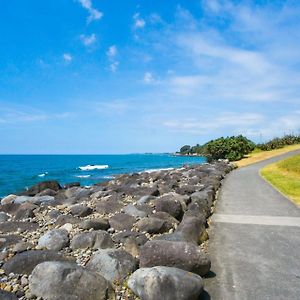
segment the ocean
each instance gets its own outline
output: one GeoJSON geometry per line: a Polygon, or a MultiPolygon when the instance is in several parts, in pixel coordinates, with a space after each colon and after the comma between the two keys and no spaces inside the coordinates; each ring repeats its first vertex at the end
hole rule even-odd
{"type": "Polygon", "coordinates": [[[23,190],[39,182],[47,180],[57,180],[61,185],[73,182],[80,182],[81,185],[88,186],[103,181],[113,179],[115,175],[120,174],[173,168],[180,167],[186,164],[201,164],[207,160],[203,157],[174,156],[167,154],[130,154],[126,155],[0,155],[0,197],[23,190]]]}

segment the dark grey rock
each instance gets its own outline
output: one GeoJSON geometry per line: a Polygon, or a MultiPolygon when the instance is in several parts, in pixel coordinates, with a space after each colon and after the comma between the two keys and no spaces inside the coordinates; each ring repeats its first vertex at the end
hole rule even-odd
{"type": "Polygon", "coordinates": [[[136,202],[139,204],[145,204],[150,202],[150,201],[155,199],[157,197],[150,195],[146,195],[141,197],[140,197],[138,201],[136,202]]]}
{"type": "Polygon", "coordinates": [[[83,221],[79,224],[79,228],[89,230],[89,229],[100,230],[106,230],[110,227],[109,223],[107,219],[88,219],[83,221]]]}
{"type": "Polygon", "coordinates": [[[117,281],[121,282],[131,273],[137,269],[138,262],[134,257],[127,252],[123,250],[119,249],[106,249],[104,250],[100,250],[95,253],[87,264],[87,268],[97,272],[111,282],[117,281]]]}
{"type": "Polygon", "coordinates": [[[110,226],[115,229],[121,231],[126,230],[130,230],[133,226],[133,225],[136,221],[137,220],[133,217],[127,214],[123,213],[119,213],[110,218],[109,221],[110,226]]]}
{"type": "Polygon", "coordinates": [[[45,248],[49,250],[60,250],[64,248],[69,244],[69,240],[68,231],[64,229],[54,229],[47,232],[42,236],[39,238],[38,242],[38,246],[41,248],[45,248]]]}
{"type": "Polygon", "coordinates": [[[179,221],[169,214],[165,212],[157,212],[155,213],[150,216],[156,218],[166,221],[165,225],[168,229],[168,230],[175,227],[175,226],[179,224],[179,221]]]}
{"type": "Polygon", "coordinates": [[[211,264],[210,260],[204,252],[196,245],[192,243],[184,242],[178,242],[159,240],[153,240],[148,242],[142,247],[140,253],[140,267],[166,266],[179,268],[188,271],[195,273],[202,276],[206,274],[210,270],[211,264]]]}
{"type": "Polygon", "coordinates": [[[180,233],[183,239],[184,240],[188,242],[192,242],[196,244],[198,243],[203,231],[205,231],[205,225],[206,221],[204,217],[202,216],[197,217],[185,215],[182,221],[177,228],[175,232],[176,233],[180,233]]]}
{"type": "Polygon", "coordinates": [[[93,209],[85,205],[81,204],[77,204],[70,207],[70,211],[72,215],[80,217],[85,217],[89,215],[93,212],[93,209]]]}
{"type": "Polygon", "coordinates": [[[71,182],[73,183],[68,183],[63,186],[65,187],[63,188],[68,189],[72,187],[80,187],[80,182],[71,182]]]}
{"type": "Polygon", "coordinates": [[[0,289],[0,299],[3,300],[18,300],[18,298],[15,294],[8,292],[5,291],[0,289]]]}
{"type": "Polygon", "coordinates": [[[135,239],[135,240],[139,246],[144,245],[148,240],[148,238],[142,233],[130,231],[126,231],[122,232],[115,234],[112,238],[115,243],[123,243],[123,244],[129,239],[135,239]]]}
{"type": "Polygon", "coordinates": [[[0,205],[0,211],[8,214],[14,215],[18,208],[19,208],[20,204],[10,203],[6,203],[8,204],[0,205]]]}
{"type": "Polygon", "coordinates": [[[88,188],[76,187],[72,187],[66,190],[65,191],[65,196],[68,198],[73,198],[77,200],[81,198],[88,198],[91,194],[92,193],[88,188]]]}
{"type": "Polygon", "coordinates": [[[70,215],[60,215],[57,219],[55,223],[55,225],[60,226],[61,226],[67,223],[73,224],[77,224],[81,222],[81,219],[78,218],[70,215]]]}
{"type": "Polygon", "coordinates": [[[198,275],[176,268],[161,266],[150,268],[141,268],[134,272],[129,278],[128,283],[129,288],[141,299],[146,300],[155,300],[159,299],[170,300],[197,300],[202,292],[203,290],[203,283],[202,278],[198,275]]]}
{"type": "Polygon", "coordinates": [[[2,231],[4,233],[16,232],[16,231],[20,232],[29,231],[34,231],[39,227],[37,223],[29,222],[23,222],[11,221],[8,221],[0,223],[0,231],[2,231]]]}
{"type": "Polygon", "coordinates": [[[189,195],[197,191],[201,191],[199,190],[203,189],[203,186],[194,185],[186,184],[184,185],[183,185],[176,189],[176,193],[183,195],[189,195]]]}
{"type": "Polygon", "coordinates": [[[15,219],[17,220],[29,218],[33,218],[35,216],[34,211],[38,206],[30,202],[26,202],[22,204],[21,204],[17,211],[16,211],[15,215],[15,219]]]}
{"type": "Polygon", "coordinates": [[[215,194],[214,190],[207,188],[202,191],[193,193],[191,196],[191,202],[188,206],[188,210],[193,211],[197,214],[198,213],[203,214],[208,217],[210,214],[211,207],[214,200],[215,194]]]}
{"type": "Polygon", "coordinates": [[[76,250],[76,249],[85,248],[92,248],[94,244],[95,240],[95,236],[94,232],[90,232],[88,233],[80,233],[74,236],[70,244],[71,249],[76,250]]]}
{"type": "Polygon", "coordinates": [[[54,209],[54,210],[49,211],[47,215],[50,219],[56,219],[63,214],[58,210],[54,209]]]}
{"type": "Polygon", "coordinates": [[[140,246],[139,246],[137,241],[133,238],[135,237],[131,237],[131,238],[126,239],[124,245],[123,243],[123,248],[126,252],[130,253],[133,257],[135,257],[139,256],[140,250],[140,246]]]}
{"type": "Polygon", "coordinates": [[[152,208],[149,206],[145,204],[136,205],[130,204],[123,208],[123,212],[124,212],[129,215],[135,217],[141,217],[141,218],[145,217],[151,213],[152,212],[152,208]]]}
{"type": "Polygon", "coordinates": [[[52,197],[56,196],[57,193],[58,192],[51,189],[47,188],[49,189],[46,189],[38,193],[36,196],[54,196],[52,197]]]}
{"type": "Polygon", "coordinates": [[[167,222],[161,219],[153,217],[147,217],[149,218],[144,218],[137,222],[136,227],[142,232],[147,232],[151,234],[163,233],[167,231],[168,231],[167,222]]]}
{"type": "Polygon", "coordinates": [[[51,189],[55,191],[57,191],[61,189],[61,188],[60,184],[56,181],[43,181],[45,182],[41,182],[31,187],[26,191],[22,193],[22,195],[29,196],[34,196],[39,193],[47,189],[51,189]]]}
{"type": "Polygon", "coordinates": [[[95,231],[95,242],[93,248],[95,249],[99,249],[114,248],[114,244],[110,235],[110,234],[105,231],[101,231],[103,230],[99,231],[95,231]]]}
{"type": "Polygon", "coordinates": [[[10,216],[4,212],[0,212],[0,222],[4,222],[8,220],[9,220],[10,216]]]}
{"type": "Polygon", "coordinates": [[[28,242],[25,242],[21,241],[14,245],[14,247],[12,249],[13,252],[20,253],[33,248],[34,246],[34,245],[28,242]]]}
{"type": "Polygon", "coordinates": [[[18,197],[14,199],[14,203],[19,204],[25,203],[26,202],[30,202],[39,205],[43,203],[54,203],[55,199],[53,196],[18,196],[18,197]]]}
{"type": "Polygon", "coordinates": [[[103,199],[98,202],[96,206],[96,211],[100,213],[101,214],[105,214],[114,213],[120,211],[124,205],[119,201],[113,199],[109,199],[105,200],[103,199]]]}
{"type": "Polygon", "coordinates": [[[17,235],[0,235],[0,250],[6,249],[7,248],[16,244],[20,241],[21,241],[22,237],[17,235]]]}
{"type": "Polygon", "coordinates": [[[19,274],[25,274],[30,275],[35,266],[43,262],[48,261],[66,261],[70,262],[75,260],[74,258],[65,256],[59,252],[47,250],[29,250],[15,255],[2,266],[6,274],[12,273],[19,274]]]}
{"type": "Polygon", "coordinates": [[[161,211],[165,212],[169,214],[177,219],[179,219],[182,217],[183,211],[181,203],[181,197],[173,193],[171,193],[162,196],[158,198],[153,202],[155,206],[156,211],[161,211]]]}
{"type": "Polygon", "coordinates": [[[95,231],[87,233],[82,233],[75,235],[71,242],[70,246],[73,250],[81,248],[88,248],[99,249],[114,248],[114,244],[109,234],[105,231],[99,230],[100,231],[95,231]]]}
{"type": "Polygon", "coordinates": [[[111,285],[105,278],[98,274],[72,263],[60,262],[45,262],[36,266],[29,279],[29,289],[32,294],[38,297],[43,297],[43,299],[52,300],[56,300],[60,299],[67,300],[102,300],[115,299],[111,285]]]}

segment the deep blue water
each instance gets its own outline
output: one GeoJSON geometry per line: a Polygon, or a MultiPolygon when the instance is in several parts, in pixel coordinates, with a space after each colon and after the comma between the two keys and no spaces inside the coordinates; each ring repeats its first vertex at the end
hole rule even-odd
{"type": "Polygon", "coordinates": [[[0,155],[0,197],[16,192],[45,180],[57,180],[62,184],[78,181],[83,185],[91,185],[106,180],[112,179],[114,175],[126,173],[139,172],[147,170],[170,168],[175,167],[179,167],[185,164],[200,164],[205,162],[205,158],[199,157],[181,157],[164,154],[132,154],[128,155],[0,155]]]}

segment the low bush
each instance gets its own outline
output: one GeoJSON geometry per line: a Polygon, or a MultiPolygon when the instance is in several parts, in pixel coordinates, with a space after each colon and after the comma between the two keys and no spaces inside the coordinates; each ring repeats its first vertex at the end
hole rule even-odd
{"type": "Polygon", "coordinates": [[[271,140],[265,143],[257,144],[256,147],[264,151],[267,151],[281,148],[285,146],[290,145],[299,144],[300,142],[300,136],[294,135],[286,135],[280,138],[274,138],[271,140]]]}

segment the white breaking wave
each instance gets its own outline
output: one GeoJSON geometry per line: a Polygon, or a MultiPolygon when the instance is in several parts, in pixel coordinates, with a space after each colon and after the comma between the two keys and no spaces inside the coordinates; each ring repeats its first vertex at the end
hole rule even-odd
{"type": "Polygon", "coordinates": [[[39,174],[38,177],[44,177],[49,173],[47,172],[41,174],[39,174]]]}
{"type": "Polygon", "coordinates": [[[88,165],[86,166],[82,166],[78,168],[83,171],[91,170],[102,169],[106,169],[110,167],[107,165],[88,165]]]}
{"type": "Polygon", "coordinates": [[[80,178],[88,178],[92,175],[75,175],[75,177],[80,178]]]}
{"type": "Polygon", "coordinates": [[[108,176],[104,176],[101,178],[106,179],[114,179],[116,177],[112,176],[106,175],[108,176]]]}
{"type": "MultiPolygon", "coordinates": [[[[174,170],[174,168],[161,168],[157,169],[153,169],[145,170],[144,172],[150,173],[154,172],[163,171],[167,171],[174,170]]],[[[142,173],[141,171],[140,173],[142,173]]]]}

